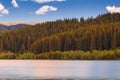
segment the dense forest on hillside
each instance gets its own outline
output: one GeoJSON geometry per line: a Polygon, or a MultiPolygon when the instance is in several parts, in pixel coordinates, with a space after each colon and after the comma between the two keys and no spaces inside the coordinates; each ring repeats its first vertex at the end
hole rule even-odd
{"type": "Polygon", "coordinates": [[[85,51],[102,50],[108,50],[118,48],[120,47],[120,15],[119,13],[115,13],[111,14],[112,13],[105,13],[107,14],[100,15],[95,18],[89,17],[91,18],[86,19],[82,18],[79,19],[75,18],[60,20],[53,21],[29,26],[25,27],[18,30],[13,30],[2,33],[0,33],[0,52],[9,52],[7,51],[13,52],[17,54],[27,52],[32,52],[37,54],[55,51],[62,51],[60,52],[69,51],[77,51],[81,50],[85,51]]]}

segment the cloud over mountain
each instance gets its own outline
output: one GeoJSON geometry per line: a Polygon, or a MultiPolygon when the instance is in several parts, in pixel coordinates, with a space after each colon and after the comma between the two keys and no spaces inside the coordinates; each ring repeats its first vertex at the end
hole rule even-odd
{"type": "Polygon", "coordinates": [[[106,9],[111,13],[120,13],[120,7],[112,6],[107,6],[106,9]]]}
{"type": "Polygon", "coordinates": [[[36,11],[35,13],[38,15],[46,14],[47,12],[52,11],[57,11],[57,8],[52,6],[46,5],[44,6],[43,6],[36,11]]]}

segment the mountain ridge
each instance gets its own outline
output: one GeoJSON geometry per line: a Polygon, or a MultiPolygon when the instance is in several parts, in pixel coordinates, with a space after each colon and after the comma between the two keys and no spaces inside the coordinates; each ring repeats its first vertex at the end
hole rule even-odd
{"type": "Polygon", "coordinates": [[[30,25],[27,24],[22,24],[10,25],[6,25],[0,24],[0,32],[4,32],[12,30],[16,30],[30,25]]]}

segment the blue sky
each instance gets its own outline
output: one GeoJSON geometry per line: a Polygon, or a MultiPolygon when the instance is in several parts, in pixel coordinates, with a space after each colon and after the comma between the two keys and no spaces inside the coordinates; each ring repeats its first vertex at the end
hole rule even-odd
{"type": "Polygon", "coordinates": [[[120,12],[120,0],[0,0],[0,5],[3,5],[1,6],[0,7],[0,22],[13,22],[20,21],[27,22],[44,21],[49,21],[59,19],[70,18],[74,18],[74,17],[78,18],[83,17],[87,18],[92,16],[95,17],[100,14],[103,14],[107,12],[112,12],[110,13],[116,12],[120,12]],[[4,9],[3,7],[4,5],[4,9]]]}

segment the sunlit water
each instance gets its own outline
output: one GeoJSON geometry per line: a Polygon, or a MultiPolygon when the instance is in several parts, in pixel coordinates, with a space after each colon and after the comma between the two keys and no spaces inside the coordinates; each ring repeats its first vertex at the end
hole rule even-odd
{"type": "Polygon", "coordinates": [[[94,80],[98,79],[107,80],[113,80],[120,79],[120,62],[118,61],[63,61],[55,60],[57,61],[47,60],[0,60],[0,80],[94,80]]]}

